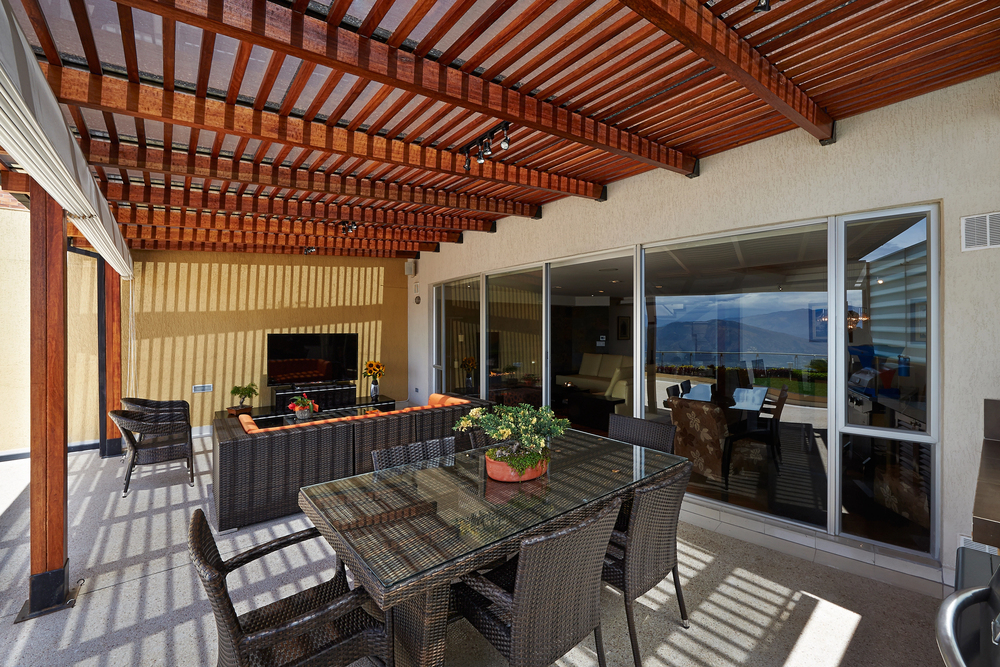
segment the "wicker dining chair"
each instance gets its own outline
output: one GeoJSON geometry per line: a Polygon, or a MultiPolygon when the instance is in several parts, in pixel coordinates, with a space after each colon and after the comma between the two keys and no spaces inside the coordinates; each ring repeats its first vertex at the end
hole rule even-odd
{"type": "Polygon", "coordinates": [[[185,459],[189,472],[189,484],[194,487],[193,448],[190,425],[183,412],[156,412],[150,413],[115,410],[108,413],[120,431],[125,442],[128,464],[125,475],[122,497],[126,497],[129,490],[131,475],[136,465],[150,465],[174,460],[185,459]]]}
{"type": "Polygon", "coordinates": [[[227,588],[226,577],[235,570],[270,553],[321,536],[316,528],[306,529],[260,545],[226,560],[222,559],[203,511],[196,508],[189,527],[188,543],[191,560],[210,600],[216,621],[218,644],[218,666],[223,667],[305,665],[348,665],[365,657],[374,657],[380,665],[394,666],[392,613],[385,613],[384,621],[377,620],[361,607],[372,600],[362,587],[349,590],[344,563],[338,558],[336,575],[328,581],[244,614],[237,616],[227,588]]]}
{"type": "Polygon", "coordinates": [[[687,461],[683,466],[671,470],[667,475],[635,491],[629,517],[627,532],[613,531],[603,565],[602,580],[623,592],[627,621],[635,666],[641,667],[634,614],[634,601],[662,581],[672,571],[683,627],[688,628],[689,624],[678,571],[677,546],[677,529],[681,504],[691,475],[692,465],[687,461]]]}
{"type": "Polygon", "coordinates": [[[419,462],[455,453],[455,437],[450,436],[444,438],[434,439],[381,449],[375,450],[371,452],[374,470],[378,471],[393,467],[419,462]]]}
{"type": "Polygon", "coordinates": [[[670,424],[614,414],[610,414],[608,437],[635,445],[658,450],[673,455],[673,444],[676,427],[670,424]]]}
{"type": "MultiPolygon", "coordinates": [[[[147,413],[164,412],[183,412],[183,413],[190,429],[190,406],[188,402],[184,400],[160,400],[132,397],[125,397],[120,399],[122,405],[124,410],[147,413]]],[[[124,463],[127,453],[127,448],[123,448],[121,455],[121,462],[124,463]]],[[[142,437],[141,433],[138,439],[141,441],[142,437]]]]}
{"type": "Polygon", "coordinates": [[[521,542],[519,555],[485,574],[473,573],[451,588],[457,608],[474,627],[515,667],[541,667],[550,665],[593,632],[600,667],[606,666],[600,622],[600,579],[602,561],[621,502],[618,498],[596,511],[588,507],[576,514],[569,525],[548,534],[527,538],[521,542]]]}

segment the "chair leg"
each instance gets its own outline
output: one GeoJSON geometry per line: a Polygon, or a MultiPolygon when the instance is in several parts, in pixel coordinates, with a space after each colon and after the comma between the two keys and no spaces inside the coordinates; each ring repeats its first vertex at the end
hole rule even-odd
{"type": "Polygon", "coordinates": [[[122,498],[126,498],[129,488],[131,475],[135,467],[135,453],[130,451],[129,455],[127,468],[124,480],[122,498]]]}
{"type": "Polygon", "coordinates": [[[641,660],[637,637],[634,617],[633,600],[625,600],[626,616],[635,667],[641,667],[641,660]]]}
{"type": "Polygon", "coordinates": [[[679,578],[678,565],[675,565],[672,570],[676,593],[682,620],[682,626],[686,629],[690,627],[681,585],[679,578]]]}
{"type": "Polygon", "coordinates": [[[598,624],[594,631],[596,651],[598,657],[599,667],[606,667],[606,660],[600,623],[598,624]]]}
{"type": "Polygon", "coordinates": [[[394,641],[394,610],[391,608],[385,611],[385,627],[387,639],[386,667],[394,667],[394,652],[395,648],[394,641]]]}

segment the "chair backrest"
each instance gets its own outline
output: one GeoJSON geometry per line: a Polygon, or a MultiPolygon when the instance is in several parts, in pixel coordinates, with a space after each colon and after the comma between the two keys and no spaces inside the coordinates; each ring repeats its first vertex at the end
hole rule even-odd
{"type": "Polygon", "coordinates": [[[190,406],[188,402],[184,400],[159,400],[131,397],[125,397],[121,399],[121,403],[126,410],[150,413],[155,412],[183,412],[188,422],[190,422],[190,406]]]}
{"type": "Polygon", "coordinates": [[[115,410],[108,412],[109,416],[125,437],[126,431],[148,435],[174,434],[189,429],[187,418],[182,412],[145,412],[126,410],[115,410]]]}
{"type": "Polygon", "coordinates": [[[691,461],[670,471],[667,476],[636,490],[633,499],[625,548],[625,593],[631,601],[636,599],[655,586],[677,565],[677,547],[676,542],[679,511],[692,471],[691,461]]]}
{"type": "Polygon", "coordinates": [[[243,634],[225,582],[226,570],[204,513],[201,509],[195,509],[189,527],[188,544],[191,560],[211,603],[217,626],[219,659],[219,665],[237,665],[244,663],[237,648],[242,640],[243,634]]]}
{"type": "Polygon", "coordinates": [[[622,502],[617,498],[596,512],[587,507],[581,512],[579,521],[552,533],[526,539],[521,542],[517,574],[513,597],[510,663],[530,667],[543,667],[551,664],[579,643],[600,624],[600,599],[602,567],[610,536],[622,502]]]}
{"type": "Polygon", "coordinates": [[[772,411],[773,418],[776,424],[780,420],[781,414],[788,397],[788,384],[782,386],[782,389],[772,411]]]}
{"type": "Polygon", "coordinates": [[[727,421],[721,408],[713,403],[675,398],[668,398],[667,407],[671,409],[673,425],[677,428],[674,443],[675,454],[688,458],[692,463],[695,471],[709,479],[719,480],[723,478],[722,462],[725,443],[729,436],[727,421]]]}
{"type": "Polygon", "coordinates": [[[682,394],[690,393],[691,389],[691,380],[683,380],[680,384],[680,390],[682,394]]]}
{"type": "Polygon", "coordinates": [[[419,462],[455,453],[455,437],[450,437],[428,440],[372,451],[372,463],[375,471],[407,464],[419,462]]]}
{"type": "Polygon", "coordinates": [[[668,397],[680,397],[680,385],[674,384],[666,388],[668,389],[666,391],[668,397]]]}
{"type": "Polygon", "coordinates": [[[673,454],[673,444],[676,428],[671,424],[661,422],[651,421],[615,414],[611,414],[609,418],[609,438],[620,440],[631,444],[654,449],[667,453],[673,454]]]}

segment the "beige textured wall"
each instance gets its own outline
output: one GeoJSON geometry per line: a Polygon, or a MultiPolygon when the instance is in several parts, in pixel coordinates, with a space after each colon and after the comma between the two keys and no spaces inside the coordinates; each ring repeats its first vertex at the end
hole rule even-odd
{"type": "Polygon", "coordinates": [[[3,314],[0,321],[0,404],[7,406],[9,418],[0,433],[0,452],[29,448],[29,426],[28,411],[25,401],[30,391],[29,340],[30,290],[29,259],[29,213],[25,210],[20,211],[0,208],[0,304],[3,314]]]}
{"type": "Polygon", "coordinates": [[[67,413],[68,443],[94,442],[99,440],[99,387],[98,354],[97,287],[97,259],[75,253],[67,253],[67,413]]]}
{"type": "MultiPolygon", "coordinates": [[[[0,405],[20,406],[30,393],[30,268],[29,259],[30,215],[27,210],[13,210],[0,207],[0,293],[0,302],[4,315],[0,320],[0,398],[0,405]]],[[[96,259],[68,252],[67,259],[67,408],[68,444],[95,441],[99,438],[98,411],[96,259]]],[[[15,411],[0,435],[0,452],[29,449],[30,425],[26,408],[15,411]]]]}
{"type": "MultiPolygon", "coordinates": [[[[135,395],[157,399],[185,399],[191,403],[193,425],[210,425],[214,412],[238,402],[228,394],[233,384],[257,383],[263,395],[253,400],[254,405],[271,405],[270,391],[265,385],[266,332],[358,332],[360,361],[377,358],[387,365],[387,374],[380,382],[382,393],[398,400],[407,399],[407,286],[403,260],[282,255],[133,251],[135,277],[132,284],[123,283],[123,329],[127,331],[130,290],[134,289],[136,342],[135,395]],[[192,394],[194,384],[214,384],[213,392],[192,394]]],[[[125,393],[131,392],[126,366],[125,393]]],[[[358,385],[366,393],[368,379],[358,385]]]]}
{"type": "Polygon", "coordinates": [[[504,219],[496,234],[466,234],[464,244],[443,246],[441,253],[421,259],[417,280],[425,297],[420,305],[409,304],[410,336],[410,387],[424,396],[430,381],[428,337],[432,305],[430,286],[437,282],[484,271],[618,247],[909,204],[939,201],[941,209],[943,411],[941,416],[943,461],[941,553],[944,566],[953,568],[958,533],[968,534],[983,430],[982,399],[1000,397],[1000,303],[995,294],[1000,281],[1000,249],[961,253],[960,216],[1000,210],[1000,74],[994,74],[853,118],[838,121],[838,143],[823,148],[806,132],[797,130],[702,160],[700,178],[690,179],[659,170],[610,185],[607,203],[571,198],[545,206],[542,220],[504,219]]]}

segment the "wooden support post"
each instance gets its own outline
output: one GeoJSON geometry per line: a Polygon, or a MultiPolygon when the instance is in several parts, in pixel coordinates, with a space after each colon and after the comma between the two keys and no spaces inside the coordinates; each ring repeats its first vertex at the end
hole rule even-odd
{"type": "Polygon", "coordinates": [[[66,349],[66,240],[64,216],[61,207],[33,180],[30,184],[30,283],[31,287],[30,334],[31,395],[30,408],[30,569],[29,596],[14,623],[72,606],[77,592],[70,587],[67,554],[67,432],[66,387],[67,354],[66,349]]]}
{"type": "Polygon", "coordinates": [[[109,410],[121,409],[122,387],[121,328],[120,277],[102,258],[98,265],[100,289],[98,302],[99,334],[99,356],[101,392],[101,431],[100,452],[102,457],[111,457],[120,456],[122,451],[121,437],[117,428],[107,415],[109,410]]]}

